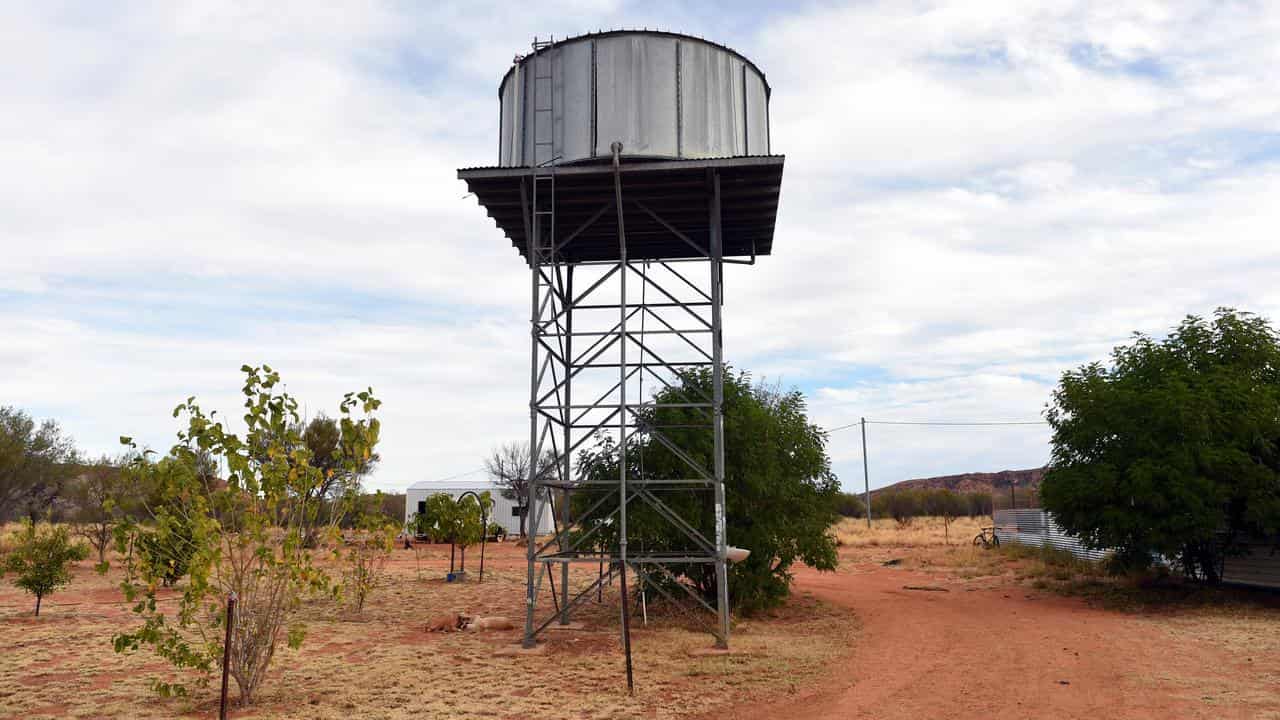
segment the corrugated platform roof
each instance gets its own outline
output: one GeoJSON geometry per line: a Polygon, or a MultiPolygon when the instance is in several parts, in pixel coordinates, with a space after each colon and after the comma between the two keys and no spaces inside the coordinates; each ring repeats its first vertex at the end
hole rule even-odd
{"type": "MultiPolygon", "coordinates": [[[[621,171],[629,259],[698,257],[698,253],[662,223],[672,226],[699,246],[707,248],[710,206],[709,180],[713,172],[720,175],[724,256],[737,257],[771,254],[785,156],[748,156],[724,158],[664,160],[624,160],[621,171]],[[638,206],[642,205],[661,218],[661,223],[638,206]]],[[[610,163],[570,164],[556,168],[556,218],[559,243],[572,236],[560,252],[566,262],[616,260],[619,254],[612,171],[610,163]]],[[[522,256],[528,255],[527,211],[533,169],[528,167],[482,167],[459,169],[458,175],[522,256]]]]}

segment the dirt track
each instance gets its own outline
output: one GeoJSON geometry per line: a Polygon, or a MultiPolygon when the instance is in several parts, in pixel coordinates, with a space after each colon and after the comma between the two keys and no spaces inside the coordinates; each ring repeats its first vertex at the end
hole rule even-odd
{"type": "Polygon", "coordinates": [[[1160,619],[1091,608],[1082,601],[1041,593],[1009,581],[970,583],[848,558],[855,563],[836,574],[819,574],[805,568],[798,572],[798,590],[854,610],[863,627],[845,672],[835,671],[836,681],[781,702],[743,707],[736,717],[773,717],[787,720],[981,718],[1153,718],[1280,718],[1280,656],[1264,653],[1235,652],[1220,643],[1198,638],[1177,638],[1160,619]],[[903,585],[941,586],[949,592],[906,590],[903,585]]]}

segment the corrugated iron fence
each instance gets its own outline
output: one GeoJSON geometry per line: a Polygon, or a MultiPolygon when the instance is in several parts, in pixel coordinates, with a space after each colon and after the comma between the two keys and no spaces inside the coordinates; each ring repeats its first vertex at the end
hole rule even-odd
{"type": "Polygon", "coordinates": [[[1078,558],[1090,560],[1100,560],[1106,556],[1107,551],[1091,550],[1080,544],[1079,540],[1066,534],[1057,524],[1047,512],[1041,509],[1005,509],[995,511],[995,531],[1001,543],[1011,542],[1034,547],[1050,546],[1070,553],[1078,558]]]}
{"type": "Polygon", "coordinates": [[[1280,589],[1280,548],[1273,544],[1257,542],[1246,544],[1246,553],[1240,556],[1230,557],[1223,562],[1223,582],[1280,589]]]}
{"type": "MultiPolygon", "coordinates": [[[[1104,558],[1109,551],[1091,550],[1080,544],[1079,540],[1066,534],[1047,512],[1041,509],[995,510],[995,531],[1001,543],[1015,543],[1035,547],[1050,546],[1070,553],[1078,558],[1097,561],[1104,558]]],[[[1223,565],[1223,581],[1228,583],[1280,589],[1280,551],[1275,546],[1259,542],[1249,544],[1245,555],[1227,558],[1223,565]]]]}

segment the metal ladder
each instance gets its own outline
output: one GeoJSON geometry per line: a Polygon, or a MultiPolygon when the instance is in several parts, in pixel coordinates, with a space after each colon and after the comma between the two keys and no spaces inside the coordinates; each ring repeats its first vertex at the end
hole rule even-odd
{"type": "Polygon", "coordinates": [[[555,45],[554,36],[542,42],[536,36],[532,42],[533,54],[533,86],[530,99],[533,107],[531,132],[533,153],[530,159],[533,178],[533,218],[535,251],[540,255],[546,253],[545,257],[531,258],[531,262],[546,262],[551,261],[556,237],[556,168],[559,158],[555,153],[555,106],[554,63],[555,45]],[[540,101],[539,84],[546,80],[548,97],[544,103],[540,101]],[[538,129],[545,125],[549,130],[546,141],[540,140],[538,129]],[[540,152],[544,148],[547,160],[539,162],[540,152]],[[545,66],[545,72],[538,71],[540,64],[545,66]],[[544,217],[547,234],[543,238],[544,217]]]}

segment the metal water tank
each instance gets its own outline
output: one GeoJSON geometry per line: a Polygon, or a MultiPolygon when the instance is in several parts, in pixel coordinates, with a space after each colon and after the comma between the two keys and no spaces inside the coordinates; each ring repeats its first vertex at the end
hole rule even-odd
{"type": "Polygon", "coordinates": [[[770,154],[768,107],[770,89],[762,72],[749,60],[727,47],[687,35],[655,31],[612,31],[569,38],[541,48],[515,62],[499,86],[500,110],[499,165],[509,167],[579,162],[611,157],[611,143],[621,141],[624,156],[639,158],[715,158],[770,154]]]}

